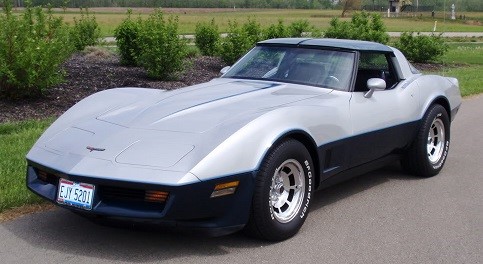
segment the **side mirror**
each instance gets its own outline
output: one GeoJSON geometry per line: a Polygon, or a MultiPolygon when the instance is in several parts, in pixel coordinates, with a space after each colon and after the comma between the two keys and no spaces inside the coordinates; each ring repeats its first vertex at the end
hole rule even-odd
{"type": "Polygon", "coordinates": [[[372,96],[375,91],[382,91],[386,89],[386,81],[380,78],[370,78],[367,82],[367,86],[369,89],[369,91],[364,94],[364,97],[367,98],[373,97],[372,96]]]}
{"type": "Polygon", "coordinates": [[[222,75],[229,71],[229,70],[231,67],[232,66],[227,66],[223,68],[220,70],[220,72],[222,75]]]}

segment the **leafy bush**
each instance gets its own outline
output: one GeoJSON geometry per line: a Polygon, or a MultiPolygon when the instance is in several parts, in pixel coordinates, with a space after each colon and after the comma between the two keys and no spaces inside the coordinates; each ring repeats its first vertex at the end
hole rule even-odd
{"type": "MultiPolygon", "coordinates": [[[[185,58],[196,58],[202,55],[199,49],[195,46],[191,45],[187,45],[186,53],[185,54],[185,58]]],[[[186,66],[190,67],[191,65],[192,67],[192,63],[188,61],[186,66]]],[[[189,41],[188,42],[189,44],[189,41]]]]}
{"type": "Polygon", "coordinates": [[[262,40],[266,36],[267,32],[263,30],[259,22],[250,18],[241,26],[235,21],[229,21],[229,30],[228,34],[221,42],[220,52],[220,56],[226,63],[231,64],[235,62],[243,55],[248,51],[258,42],[262,40]]]}
{"type": "Polygon", "coordinates": [[[254,45],[258,42],[262,40],[263,36],[263,31],[261,27],[260,23],[252,18],[248,18],[248,20],[242,25],[242,29],[246,34],[250,43],[250,47],[254,45]]]}
{"type": "Polygon", "coordinates": [[[44,11],[39,7],[35,8],[28,6],[21,15],[16,15],[12,13],[11,2],[4,0],[4,5],[3,12],[0,16],[0,96],[2,97],[14,99],[40,96],[44,90],[63,81],[63,75],[60,69],[60,64],[66,60],[72,53],[72,46],[69,40],[69,27],[59,18],[53,16],[50,10],[44,11]]]}
{"type": "Polygon", "coordinates": [[[308,20],[300,20],[292,22],[288,28],[288,35],[291,37],[302,37],[304,32],[308,32],[312,30],[308,20]]]}
{"type": "Polygon", "coordinates": [[[313,26],[311,32],[308,33],[310,33],[310,37],[315,38],[320,38],[324,37],[324,34],[322,30],[318,28],[314,27],[313,26]]]}
{"type": "MultiPolygon", "coordinates": [[[[115,35],[121,58],[121,63],[128,65],[137,65],[141,66],[147,70],[149,76],[153,78],[165,80],[175,79],[177,73],[183,70],[185,66],[184,59],[188,53],[188,49],[187,42],[183,39],[179,38],[178,27],[179,22],[177,17],[170,17],[166,19],[161,11],[157,10],[145,20],[139,18],[135,20],[131,18],[132,11],[128,9],[128,16],[115,30],[115,35]]],[[[193,50],[190,54],[195,54],[193,50]]]]}
{"type": "Polygon", "coordinates": [[[229,31],[226,37],[221,41],[220,56],[226,64],[232,64],[237,61],[240,57],[250,49],[253,45],[252,40],[248,35],[244,28],[240,27],[236,21],[229,21],[229,31]]]}
{"type": "Polygon", "coordinates": [[[448,45],[444,41],[440,35],[432,35],[428,36],[422,35],[419,32],[414,35],[413,32],[403,32],[399,40],[395,44],[396,47],[403,52],[408,59],[415,62],[424,62],[433,61],[445,54],[448,50],[448,45]]]}
{"type": "Polygon", "coordinates": [[[219,41],[220,41],[220,34],[217,26],[213,18],[210,23],[197,23],[195,31],[195,44],[199,49],[202,55],[212,56],[216,54],[219,41]]]}
{"type": "Polygon", "coordinates": [[[347,39],[351,39],[373,41],[385,44],[389,41],[389,36],[386,32],[386,28],[379,14],[370,14],[366,12],[356,12],[353,16],[350,22],[344,21],[341,22],[338,18],[334,18],[330,21],[330,25],[325,33],[325,37],[330,38],[347,39]]]}
{"type": "Polygon", "coordinates": [[[187,48],[187,44],[186,40],[179,37],[178,28],[178,17],[170,17],[166,20],[160,10],[156,10],[147,20],[143,20],[140,27],[139,36],[139,41],[140,53],[137,59],[137,63],[142,66],[147,70],[149,76],[158,79],[167,80],[176,78],[176,74],[184,69],[184,59],[186,55],[187,48]]]}
{"type": "Polygon", "coordinates": [[[267,27],[264,31],[263,34],[263,38],[265,39],[282,38],[289,37],[290,35],[287,28],[284,23],[282,19],[279,19],[277,24],[272,24],[267,27]]]}
{"type": "Polygon", "coordinates": [[[129,8],[127,17],[115,30],[115,36],[117,44],[121,58],[121,63],[125,65],[133,66],[137,66],[136,58],[139,57],[140,52],[140,48],[138,43],[139,35],[142,23],[141,19],[135,20],[131,19],[132,12],[129,8]]]}
{"type": "Polygon", "coordinates": [[[229,28],[227,36],[220,41],[219,55],[227,64],[232,64],[258,42],[267,39],[293,37],[300,37],[306,33],[310,34],[313,37],[318,37],[322,36],[322,33],[309,24],[308,20],[299,20],[292,23],[288,26],[286,26],[281,18],[277,24],[272,24],[263,30],[259,22],[251,18],[250,18],[241,26],[235,21],[229,21],[229,28]]]}
{"type": "Polygon", "coordinates": [[[81,15],[80,19],[74,18],[74,24],[71,29],[70,36],[75,48],[80,51],[84,49],[85,47],[89,46],[93,46],[99,44],[100,36],[100,28],[98,24],[94,15],[90,15],[88,9],[85,9],[85,13],[81,7],[80,11],[81,15]]]}
{"type": "Polygon", "coordinates": [[[351,39],[353,34],[351,31],[353,30],[350,22],[341,22],[337,17],[333,17],[329,23],[329,28],[325,31],[324,36],[327,38],[349,39],[351,39]]]}
{"type": "Polygon", "coordinates": [[[311,37],[322,37],[322,32],[317,29],[306,20],[300,20],[292,22],[289,26],[285,26],[284,22],[280,19],[277,24],[272,24],[267,27],[264,31],[264,39],[280,38],[295,37],[301,37],[306,34],[311,37]]]}
{"type": "Polygon", "coordinates": [[[293,37],[300,37],[306,33],[310,34],[313,37],[318,37],[322,36],[322,33],[309,24],[308,20],[299,20],[292,23],[288,26],[286,26],[281,18],[277,24],[270,24],[267,28],[263,29],[258,21],[250,18],[241,26],[235,21],[229,21],[229,28],[227,37],[221,40],[219,52],[220,57],[228,64],[232,64],[258,42],[267,39],[293,37]]]}

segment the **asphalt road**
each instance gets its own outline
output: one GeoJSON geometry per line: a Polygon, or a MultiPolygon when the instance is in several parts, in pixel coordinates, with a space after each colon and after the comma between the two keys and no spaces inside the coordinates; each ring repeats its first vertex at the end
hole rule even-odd
{"type": "Polygon", "coordinates": [[[465,100],[461,110],[452,126],[452,141],[447,162],[440,175],[425,180],[404,175],[396,165],[374,172],[316,193],[311,213],[298,235],[288,241],[272,244],[251,239],[239,234],[218,238],[212,238],[108,227],[97,225],[65,210],[58,209],[26,216],[0,225],[0,263],[120,263],[128,262],[141,263],[159,262],[174,263],[374,263],[483,263],[482,251],[483,245],[483,95],[465,100]]]}

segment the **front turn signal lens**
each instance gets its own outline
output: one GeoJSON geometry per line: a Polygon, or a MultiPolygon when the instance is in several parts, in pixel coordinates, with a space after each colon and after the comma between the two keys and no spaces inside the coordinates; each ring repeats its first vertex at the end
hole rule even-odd
{"type": "Polygon", "coordinates": [[[145,193],[145,201],[151,202],[155,202],[162,203],[166,201],[168,197],[169,193],[167,192],[160,191],[156,190],[147,190],[145,193]]]}
{"type": "Polygon", "coordinates": [[[229,195],[234,194],[239,184],[239,181],[233,181],[231,182],[224,183],[220,184],[217,184],[214,189],[214,190],[211,195],[210,198],[212,198],[229,195]]]}

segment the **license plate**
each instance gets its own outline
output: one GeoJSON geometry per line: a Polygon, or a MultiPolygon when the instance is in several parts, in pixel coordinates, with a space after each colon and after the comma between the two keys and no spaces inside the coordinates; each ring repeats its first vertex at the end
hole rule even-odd
{"type": "Polygon", "coordinates": [[[87,210],[92,210],[93,197],[94,195],[95,186],[91,184],[76,182],[60,178],[58,188],[57,203],[84,209],[87,210]]]}

